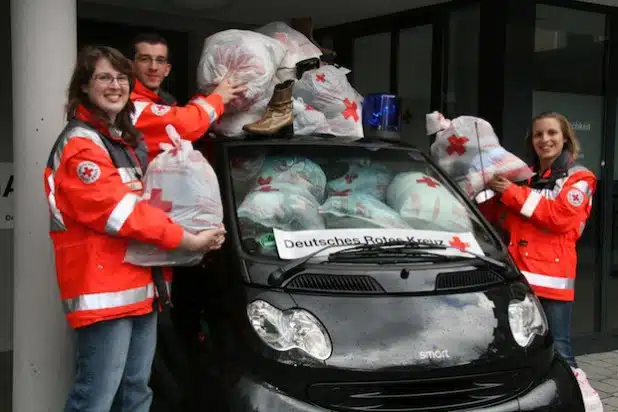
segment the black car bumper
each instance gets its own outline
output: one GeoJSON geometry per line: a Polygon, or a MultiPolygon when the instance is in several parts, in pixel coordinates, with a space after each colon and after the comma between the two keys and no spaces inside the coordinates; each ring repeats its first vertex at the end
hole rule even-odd
{"type": "MultiPolygon", "coordinates": [[[[531,388],[520,396],[497,405],[476,409],[480,412],[584,412],[583,403],[578,385],[568,365],[556,356],[550,370],[544,377],[539,378],[531,388]]],[[[298,412],[324,412],[328,410],[315,405],[293,398],[264,382],[260,382],[245,375],[234,387],[231,398],[231,412],[271,412],[275,411],[298,412]]]]}

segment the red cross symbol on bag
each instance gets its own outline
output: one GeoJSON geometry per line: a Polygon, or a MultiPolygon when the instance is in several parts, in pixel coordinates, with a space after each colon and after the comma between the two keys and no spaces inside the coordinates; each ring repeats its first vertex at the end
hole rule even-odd
{"type": "Polygon", "coordinates": [[[326,81],[325,78],[325,74],[316,74],[316,81],[323,83],[326,81]]]}
{"type": "Polygon", "coordinates": [[[428,187],[433,188],[439,187],[440,185],[439,183],[427,176],[426,176],[421,179],[417,179],[416,182],[417,183],[422,183],[427,185],[428,187]]]}
{"type": "Polygon", "coordinates": [[[151,205],[158,208],[167,213],[171,212],[173,207],[173,202],[163,200],[162,195],[162,189],[153,189],[151,192],[151,196],[148,202],[151,205]]]}
{"type": "Polygon", "coordinates": [[[449,145],[447,149],[448,155],[452,155],[455,153],[461,156],[466,152],[465,144],[470,140],[466,137],[453,135],[448,138],[449,145]]]}
{"type": "Polygon", "coordinates": [[[454,236],[449,243],[449,245],[458,249],[465,250],[470,247],[470,243],[463,242],[459,236],[454,236]]]}
{"type": "Polygon", "coordinates": [[[359,122],[359,116],[357,112],[358,107],[356,102],[352,102],[347,98],[342,102],[345,104],[346,108],[342,113],[344,117],[346,120],[351,117],[353,118],[355,122],[359,122]]]}

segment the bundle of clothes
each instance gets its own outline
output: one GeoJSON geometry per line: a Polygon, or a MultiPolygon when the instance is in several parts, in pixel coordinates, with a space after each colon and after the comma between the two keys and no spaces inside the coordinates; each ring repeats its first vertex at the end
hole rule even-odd
{"type": "Polygon", "coordinates": [[[332,64],[334,57],[332,53],[319,47],[312,37],[312,28],[310,23],[302,22],[296,27],[309,26],[302,32],[283,22],[273,22],[254,30],[227,30],[216,33],[205,40],[198,68],[197,84],[200,90],[206,93],[211,92],[228,73],[232,80],[246,83],[248,89],[242,96],[230,103],[225,113],[212,128],[213,133],[223,136],[232,137],[247,134],[270,135],[284,134],[305,135],[314,134],[363,138],[362,117],[362,96],[352,87],[347,78],[348,69],[332,64]]]}
{"type": "Polygon", "coordinates": [[[274,228],[290,231],[353,228],[410,228],[467,232],[472,226],[465,209],[452,193],[433,177],[420,172],[395,172],[386,165],[368,158],[349,158],[333,162],[332,158],[320,164],[320,160],[301,156],[256,156],[232,159],[232,171],[235,184],[235,197],[238,201],[238,216],[243,238],[255,240],[269,236],[274,228]]]}

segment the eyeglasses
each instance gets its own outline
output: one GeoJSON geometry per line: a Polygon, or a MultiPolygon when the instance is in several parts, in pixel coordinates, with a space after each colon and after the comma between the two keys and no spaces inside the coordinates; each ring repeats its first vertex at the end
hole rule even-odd
{"type": "Polygon", "coordinates": [[[147,55],[137,55],[136,60],[140,63],[149,63],[153,62],[159,65],[164,65],[168,63],[168,59],[166,57],[160,56],[155,57],[147,55]]]}
{"type": "Polygon", "coordinates": [[[109,73],[100,73],[93,76],[94,79],[108,85],[112,84],[115,79],[119,85],[129,85],[129,76],[122,74],[115,76],[109,73]]]}

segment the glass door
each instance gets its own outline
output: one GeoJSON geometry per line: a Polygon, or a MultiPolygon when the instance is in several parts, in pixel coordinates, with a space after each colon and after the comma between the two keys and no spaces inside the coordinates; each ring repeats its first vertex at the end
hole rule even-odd
{"type": "MultiPolygon", "coordinates": [[[[534,67],[536,76],[533,97],[533,115],[546,111],[554,111],[564,114],[571,122],[582,148],[578,161],[595,173],[600,180],[603,176],[602,151],[604,132],[604,87],[603,80],[605,60],[605,15],[596,13],[540,4],[536,10],[534,67]]],[[[577,245],[578,263],[576,283],[576,297],[572,322],[574,334],[594,332],[600,300],[599,286],[601,279],[601,252],[598,247],[601,208],[597,199],[604,197],[598,190],[593,201],[592,215],[577,245]]],[[[522,130],[527,130],[530,125],[522,125],[522,130]]],[[[613,287],[618,291],[618,281],[613,287]]],[[[613,299],[617,304],[618,310],[618,299],[613,299]]]]}

